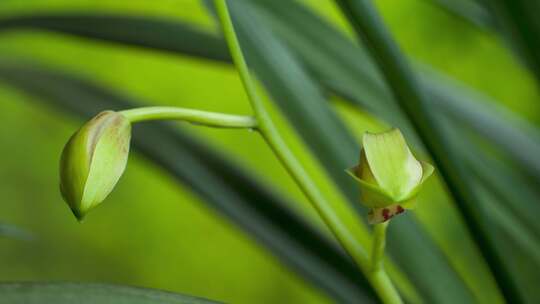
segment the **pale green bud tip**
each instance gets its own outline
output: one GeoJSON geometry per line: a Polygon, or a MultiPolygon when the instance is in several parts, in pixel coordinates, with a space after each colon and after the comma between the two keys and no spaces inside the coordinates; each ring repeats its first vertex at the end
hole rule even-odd
{"type": "Polygon", "coordinates": [[[60,162],[60,188],[63,198],[70,207],[76,217],[81,221],[88,211],[100,204],[110,193],[121,176],[126,166],[129,152],[129,145],[131,134],[131,125],[127,118],[119,113],[111,111],[105,111],[100,113],[85,124],[70,138],[63,150],[60,162]]]}
{"type": "Polygon", "coordinates": [[[411,152],[402,134],[399,129],[395,128],[386,132],[378,133],[365,133],[363,137],[363,145],[360,157],[360,164],[348,170],[352,177],[356,179],[361,189],[361,202],[367,207],[371,209],[367,220],[373,224],[383,222],[398,214],[402,213],[405,209],[411,209],[415,207],[416,197],[423,183],[434,171],[434,167],[425,162],[418,161],[411,152]]]}

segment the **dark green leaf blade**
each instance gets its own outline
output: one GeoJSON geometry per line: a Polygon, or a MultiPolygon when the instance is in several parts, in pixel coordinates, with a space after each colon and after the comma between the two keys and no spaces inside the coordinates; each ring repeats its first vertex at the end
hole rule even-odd
{"type": "Polygon", "coordinates": [[[475,0],[428,0],[445,9],[449,12],[481,28],[486,29],[491,29],[495,27],[494,21],[490,13],[479,3],[475,0]]]}
{"type": "Polygon", "coordinates": [[[0,304],[41,304],[45,303],[66,304],[93,304],[97,303],[104,304],[205,304],[220,303],[217,302],[194,297],[157,290],[116,285],[84,283],[23,283],[0,283],[0,304]]]}
{"type": "Polygon", "coordinates": [[[16,240],[29,241],[34,239],[34,235],[28,231],[14,225],[0,222],[0,238],[4,237],[16,240]]]}
{"type": "Polygon", "coordinates": [[[498,26],[500,26],[505,33],[507,38],[513,43],[512,45],[524,59],[539,82],[540,82],[540,18],[538,18],[538,12],[540,12],[540,2],[533,0],[482,0],[491,11],[498,26]]]}
{"type": "MultiPolygon", "coordinates": [[[[140,152],[178,180],[188,186],[212,207],[217,209],[241,227],[262,244],[266,246],[284,262],[302,275],[308,280],[324,290],[339,301],[369,303],[374,302],[374,293],[352,261],[330,241],[286,206],[293,204],[268,189],[255,178],[207,147],[186,134],[167,124],[143,124],[135,126],[133,140],[133,149],[140,152]]],[[[85,117],[91,117],[101,110],[110,109],[116,110],[134,107],[139,103],[72,76],[37,67],[32,67],[0,62],[0,80],[24,91],[63,110],[85,117]]]]}
{"type": "Polygon", "coordinates": [[[33,29],[54,31],[89,38],[122,44],[148,48],[206,58],[219,61],[230,61],[230,56],[224,42],[212,34],[196,28],[189,24],[164,20],[155,18],[106,14],[89,14],[73,12],[66,14],[28,15],[0,19],[0,31],[14,29],[33,29]]]}
{"type": "MultiPolygon", "coordinates": [[[[540,211],[540,202],[537,195],[526,178],[507,165],[496,158],[487,151],[461,149],[464,160],[472,173],[468,178],[467,182],[472,183],[479,199],[477,202],[480,212],[486,221],[486,228],[493,232],[490,236],[499,250],[507,257],[504,261],[512,271],[513,279],[527,303],[536,303],[540,298],[540,293],[533,286],[540,278],[537,270],[540,266],[540,246],[538,242],[540,231],[538,222],[535,215],[540,211]]],[[[473,146],[473,142],[466,137],[453,134],[452,139],[456,145],[473,146]]]]}

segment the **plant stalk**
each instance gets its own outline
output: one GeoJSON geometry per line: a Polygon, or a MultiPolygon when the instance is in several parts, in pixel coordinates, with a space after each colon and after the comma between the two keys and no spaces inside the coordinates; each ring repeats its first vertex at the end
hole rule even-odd
{"type": "Polygon", "coordinates": [[[402,302],[398,294],[387,275],[382,268],[376,272],[370,271],[369,258],[365,250],[356,240],[353,235],[343,223],[298,161],[283,140],[265,108],[262,100],[259,96],[254,82],[251,78],[250,73],[240,46],[228,9],[226,0],[215,0],[216,7],[226,41],[229,47],[234,63],[237,68],[259,125],[258,130],[279,160],[311,203],[327,226],[345,250],[349,253],[366,276],[383,302],[390,304],[398,304],[402,302]]]}
{"type": "Polygon", "coordinates": [[[386,232],[389,221],[388,221],[374,225],[373,242],[372,246],[371,265],[371,271],[375,272],[383,269],[383,265],[384,253],[386,241],[386,232]]]}
{"type": "Polygon", "coordinates": [[[373,242],[370,263],[371,268],[370,271],[370,278],[375,289],[380,289],[381,300],[385,303],[402,303],[402,301],[392,282],[385,273],[384,266],[384,254],[386,242],[386,231],[390,221],[385,222],[374,225],[373,242]],[[387,291],[392,290],[392,293],[387,291]]]}
{"type": "Polygon", "coordinates": [[[212,112],[175,107],[142,107],[118,112],[127,118],[132,123],[153,120],[179,120],[205,126],[221,128],[242,128],[253,129],[257,128],[257,121],[254,117],[250,116],[235,115],[212,112]]]}

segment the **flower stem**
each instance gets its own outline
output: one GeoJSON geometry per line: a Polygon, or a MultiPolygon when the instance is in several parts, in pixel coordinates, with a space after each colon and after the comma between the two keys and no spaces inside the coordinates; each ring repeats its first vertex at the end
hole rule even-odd
{"type": "Polygon", "coordinates": [[[237,37],[234,28],[228,9],[226,0],[215,0],[216,7],[226,41],[229,47],[234,63],[237,68],[259,125],[258,130],[288,172],[311,203],[327,226],[342,246],[351,256],[369,280],[383,302],[389,304],[398,304],[403,303],[383,268],[375,272],[370,271],[370,262],[367,253],[340,219],[314,183],[295,157],[281,137],[266,110],[262,100],[257,93],[255,84],[252,80],[237,37]]]}
{"type": "Polygon", "coordinates": [[[388,221],[374,225],[373,241],[370,264],[371,263],[370,280],[384,303],[403,303],[398,293],[393,284],[386,274],[385,272],[383,263],[386,240],[386,231],[390,221],[388,221]]]}
{"type": "Polygon", "coordinates": [[[142,107],[118,112],[127,118],[132,123],[151,120],[179,120],[205,126],[221,128],[244,128],[253,129],[257,128],[257,121],[254,117],[250,116],[235,115],[212,112],[190,109],[175,107],[142,107]]]}
{"type": "Polygon", "coordinates": [[[374,225],[373,243],[372,247],[371,264],[371,269],[373,272],[378,271],[383,269],[383,262],[384,254],[386,239],[386,232],[389,221],[388,221],[374,225]]]}

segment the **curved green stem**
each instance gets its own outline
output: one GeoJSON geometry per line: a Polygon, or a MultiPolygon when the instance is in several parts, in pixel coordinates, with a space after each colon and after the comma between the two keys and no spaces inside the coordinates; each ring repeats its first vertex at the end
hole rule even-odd
{"type": "Polygon", "coordinates": [[[125,116],[132,123],[151,120],[179,120],[205,126],[221,128],[244,128],[253,129],[257,128],[257,121],[254,117],[250,116],[235,115],[212,112],[190,109],[175,107],[142,107],[118,112],[125,116]]]}
{"type": "Polygon", "coordinates": [[[234,63],[237,68],[259,124],[258,129],[279,160],[311,203],[327,226],[346,251],[350,254],[368,279],[384,303],[396,304],[403,303],[384,270],[371,273],[369,258],[365,250],[357,241],[350,231],[341,220],[295,157],[281,137],[266,110],[262,100],[257,93],[255,84],[252,80],[231,20],[227,5],[226,0],[214,0],[225,38],[229,47],[234,63]]]}

